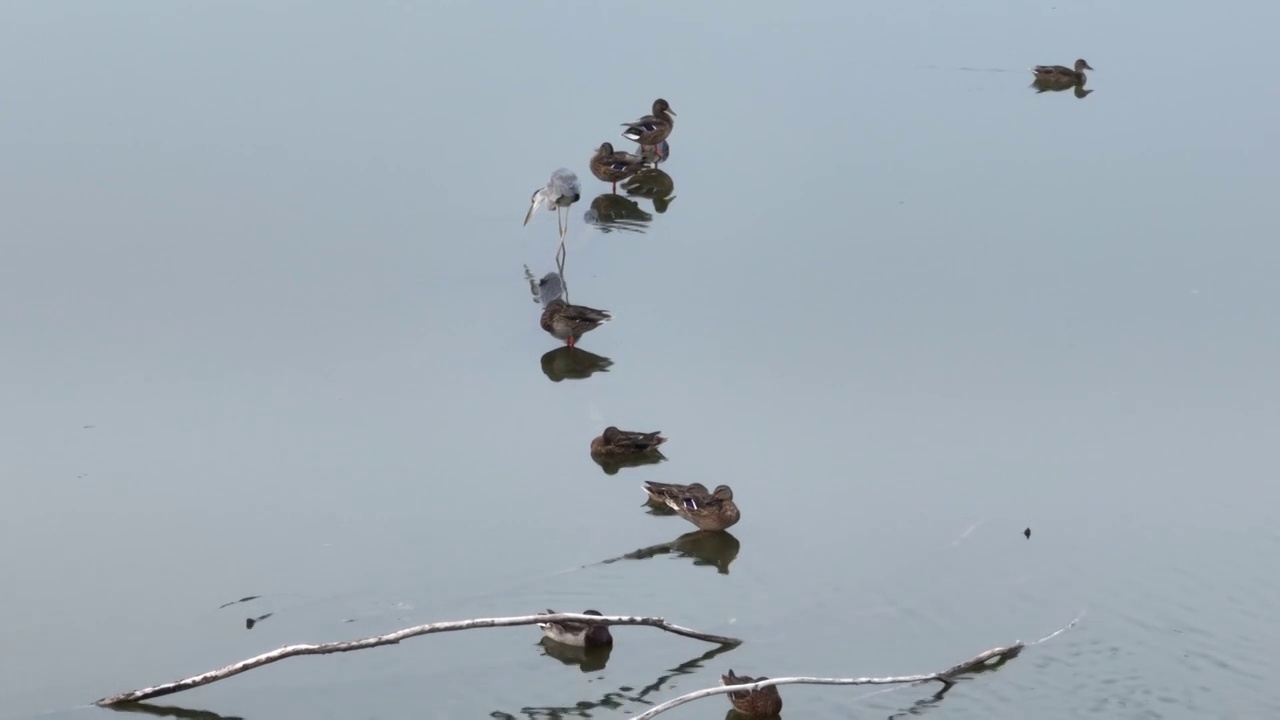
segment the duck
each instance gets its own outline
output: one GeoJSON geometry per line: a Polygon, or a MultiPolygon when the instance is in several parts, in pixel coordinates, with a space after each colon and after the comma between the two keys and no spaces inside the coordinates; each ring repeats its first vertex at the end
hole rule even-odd
{"type": "MultiPolygon", "coordinates": [[[[783,706],[783,701],[776,686],[770,686],[752,691],[741,691],[728,693],[730,701],[734,709],[743,714],[754,717],[769,717],[779,715],[783,706]]],[[[750,684],[766,680],[766,676],[754,677],[736,675],[732,669],[720,677],[722,686],[741,685],[750,684]]]]}
{"type": "Polygon", "coordinates": [[[642,454],[656,451],[659,446],[666,442],[668,438],[661,436],[660,431],[648,432],[623,431],[614,426],[609,426],[603,432],[601,436],[594,438],[591,442],[591,454],[596,455],[629,455],[642,454]]]}
{"type": "Polygon", "coordinates": [[[663,499],[669,508],[685,519],[704,531],[722,531],[736,524],[740,519],[740,512],[733,499],[733,492],[728,485],[718,485],[709,495],[705,493],[705,487],[696,484],[689,487],[689,491],[683,493],[663,492],[663,499]],[[703,492],[693,492],[699,488],[703,492]]]}
{"type": "Polygon", "coordinates": [[[540,320],[540,326],[554,337],[565,342],[570,347],[574,347],[578,339],[586,333],[612,320],[613,316],[610,312],[579,305],[569,304],[563,300],[563,286],[558,273],[552,272],[543,277],[539,282],[539,292],[544,308],[540,320]]]}
{"type": "Polygon", "coordinates": [[[667,497],[678,500],[683,496],[706,497],[712,493],[702,484],[697,482],[687,485],[653,482],[655,481],[646,481],[643,486],[651,501],[661,506],[667,506],[667,497]]]}
{"type": "MultiPolygon", "coordinates": [[[[590,624],[582,622],[565,621],[557,622],[537,623],[546,638],[567,645],[582,647],[601,647],[612,646],[613,640],[608,626],[600,624],[590,624]]],[[[584,610],[582,615],[603,616],[600,612],[593,610],[584,610]]],[[[546,613],[557,614],[554,610],[548,609],[546,613]]]]}
{"type": "Polygon", "coordinates": [[[1083,72],[1084,69],[1095,70],[1081,57],[1074,62],[1074,69],[1059,65],[1049,66],[1035,66],[1032,71],[1037,80],[1052,83],[1060,83],[1071,82],[1077,84],[1083,84],[1087,79],[1083,72]]]}
{"type": "Polygon", "coordinates": [[[675,113],[665,99],[659,98],[653,102],[652,113],[634,121],[621,124],[627,128],[621,133],[622,137],[638,143],[643,147],[657,145],[667,139],[673,130],[675,113]]]}
{"type": "Polygon", "coordinates": [[[589,166],[593,175],[601,181],[612,183],[614,194],[617,189],[617,182],[627,179],[644,169],[651,166],[651,162],[640,156],[623,151],[615,151],[611,143],[606,142],[601,144],[591,158],[589,166]]]}

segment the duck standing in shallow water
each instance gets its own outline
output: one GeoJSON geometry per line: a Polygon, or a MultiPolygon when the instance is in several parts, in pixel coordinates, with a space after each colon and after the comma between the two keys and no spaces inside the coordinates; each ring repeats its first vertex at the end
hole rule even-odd
{"type": "MultiPolygon", "coordinates": [[[[780,714],[783,704],[780,694],[776,686],[770,686],[753,691],[742,691],[729,693],[729,698],[732,705],[738,712],[754,717],[770,717],[780,714]]],[[[721,685],[726,686],[751,684],[769,679],[764,676],[754,678],[752,677],[735,675],[731,668],[727,674],[721,676],[721,685]]]]}
{"type": "Polygon", "coordinates": [[[544,308],[540,320],[542,329],[558,339],[566,342],[569,347],[574,347],[578,337],[613,319],[610,312],[579,305],[571,305],[562,300],[563,284],[558,273],[552,272],[543,277],[539,282],[539,295],[544,308]]]}
{"type": "Polygon", "coordinates": [[[596,455],[635,455],[653,452],[657,451],[658,447],[668,440],[657,431],[647,433],[621,430],[611,425],[603,431],[602,435],[592,440],[591,445],[591,454],[596,455]]]}
{"type": "MultiPolygon", "coordinates": [[[[547,638],[563,644],[580,647],[599,647],[610,646],[614,643],[608,625],[568,621],[558,622],[539,623],[538,626],[547,638]]],[[[602,616],[600,612],[593,610],[584,610],[582,615],[602,616]]],[[[554,610],[548,609],[546,613],[557,614],[554,610]]]]}
{"type": "Polygon", "coordinates": [[[657,145],[667,139],[674,127],[674,113],[665,99],[659,98],[653,102],[652,115],[647,115],[631,122],[621,124],[627,128],[621,133],[623,137],[638,143],[643,147],[657,145]]]}
{"type": "Polygon", "coordinates": [[[1082,70],[1094,70],[1083,58],[1075,60],[1074,69],[1059,65],[1049,66],[1035,66],[1032,71],[1037,81],[1052,84],[1084,84],[1087,78],[1082,70]]]}
{"type": "Polygon", "coordinates": [[[612,183],[615,194],[618,182],[624,180],[651,166],[650,162],[637,155],[623,151],[615,151],[611,143],[605,142],[597,150],[590,160],[590,168],[593,175],[602,181],[612,183]]]}

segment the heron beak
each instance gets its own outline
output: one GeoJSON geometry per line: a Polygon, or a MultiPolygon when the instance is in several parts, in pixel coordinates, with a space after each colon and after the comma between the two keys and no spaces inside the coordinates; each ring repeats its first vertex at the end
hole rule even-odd
{"type": "Polygon", "coordinates": [[[533,214],[542,203],[543,199],[541,195],[534,196],[534,198],[524,220],[523,226],[524,224],[526,227],[533,214]]]}

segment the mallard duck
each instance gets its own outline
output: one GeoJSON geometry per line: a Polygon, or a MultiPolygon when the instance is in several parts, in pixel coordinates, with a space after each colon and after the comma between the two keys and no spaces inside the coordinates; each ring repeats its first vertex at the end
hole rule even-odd
{"type": "Polygon", "coordinates": [[[703,498],[711,494],[702,483],[695,483],[688,485],[672,484],[647,481],[643,486],[651,501],[659,505],[666,506],[668,498],[678,500],[683,497],[688,496],[703,498]]]}
{"type": "MultiPolygon", "coordinates": [[[[746,715],[756,717],[769,717],[779,715],[783,706],[783,701],[776,686],[769,686],[753,691],[741,691],[728,693],[730,701],[734,709],[746,715]]],[[[726,674],[721,676],[721,686],[743,685],[768,680],[766,676],[754,677],[736,675],[731,668],[726,674]]]]}
{"type": "MultiPolygon", "coordinates": [[[[568,645],[582,647],[600,647],[612,645],[613,641],[608,625],[567,621],[559,622],[538,623],[538,627],[543,631],[544,636],[554,641],[568,645]]],[[[583,615],[601,616],[601,613],[595,610],[584,610],[583,615]]],[[[557,614],[554,610],[548,609],[546,613],[557,614]]]]}
{"type": "Polygon", "coordinates": [[[1053,83],[1071,82],[1082,85],[1086,80],[1083,70],[1094,70],[1083,58],[1075,60],[1074,69],[1059,65],[1049,66],[1037,66],[1031,69],[1037,80],[1053,83]]]}
{"type": "Polygon", "coordinates": [[[552,272],[543,277],[539,282],[539,290],[544,308],[540,321],[540,327],[558,339],[564,340],[569,347],[573,347],[582,335],[611,320],[612,316],[610,312],[579,305],[568,304],[562,299],[563,289],[558,273],[552,272]]]}
{"type": "Polygon", "coordinates": [[[656,451],[658,447],[668,440],[657,431],[648,433],[631,431],[623,431],[613,426],[605,428],[601,436],[594,438],[591,442],[591,454],[608,455],[628,455],[641,454],[656,451]]]}
{"type": "Polygon", "coordinates": [[[590,169],[593,175],[602,181],[612,183],[614,193],[618,182],[634,175],[641,170],[653,164],[637,155],[623,151],[615,151],[611,143],[605,142],[596,150],[590,161],[590,169]]]}
{"type": "Polygon", "coordinates": [[[722,531],[736,524],[740,519],[740,512],[733,499],[733,491],[726,485],[718,485],[710,495],[699,495],[691,492],[679,494],[674,497],[667,495],[663,498],[668,506],[678,514],[702,530],[711,531],[722,531]]]}
{"type": "Polygon", "coordinates": [[[667,139],[674,127],[674,113],[665,99],[659,98],[654,101],[652,108],[652,114],[640,118],[635,121],[621,124],[627,128],[621,133],[623,137],[638,143],[643,147],[656,145],[667,139]]]}

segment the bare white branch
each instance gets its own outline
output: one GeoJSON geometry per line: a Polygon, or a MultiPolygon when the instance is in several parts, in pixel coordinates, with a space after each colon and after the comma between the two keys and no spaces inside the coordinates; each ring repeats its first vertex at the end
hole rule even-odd
{"type": "Polygon", "coordinates": [[[1051,639],[1077,624],[1083,616],[1083,612],[1062,628],[1045,637],[1030,643],[1016,642],[1009,646],[993,648],[940,672],[905,676],[845,678],[792,677],[772,678],[749,684],[708,688],[682,695],[657,705],[638,715],[634,716],[629,720],[648,720],[659,714],[689,702],[716,695],[742,691],[751,691],[766,687],[789,684],[843,685],[876,685],[909,684],[936,681],[943,684],[944,690],[955,684],[958,676],[993,668],[1019,655],[1026,646],[1039,644],[1051,639]]]}
{"type": "Polygon", "coordinates": [[[432,623],[408,628],[387,634],[354,640],[317,644],[303,644],[287,646],[214,670],[188,678],[106,697],[96,701],[97,705],[106,706],[150,699],[210,684],[268,664],[294,656],[331,654],[397,644],[403,640],[429,634],[482,628],[530,625],[545,622],[572,622],[609,625],[637,625],[655,627],[668,632],[721,645],[739,645],[742,640],[704,633],[669,623],[662,618],[637,616],[600,616],[571,613],[547,614],[432,623]]]}
{"type": "Polygon", "coordinates": [[[997,647],[980,654],[971,659],[942,672],[904,676],[845,678],[794,677],[772,678],[755,683],[702,689],[669,700],[631,718],[631,720],[647,720],[661,713],[689,702],[716,695],[742,691],[751,691],[770,686],[791,684],[840,685],[877,685],[902,684],[938,681],[947,686],[954,684],[954,677],[977,668],[992,659],[1003,661],[1016,656],[1025,646],[1020,642],[1008,647],[997,647]]]}

